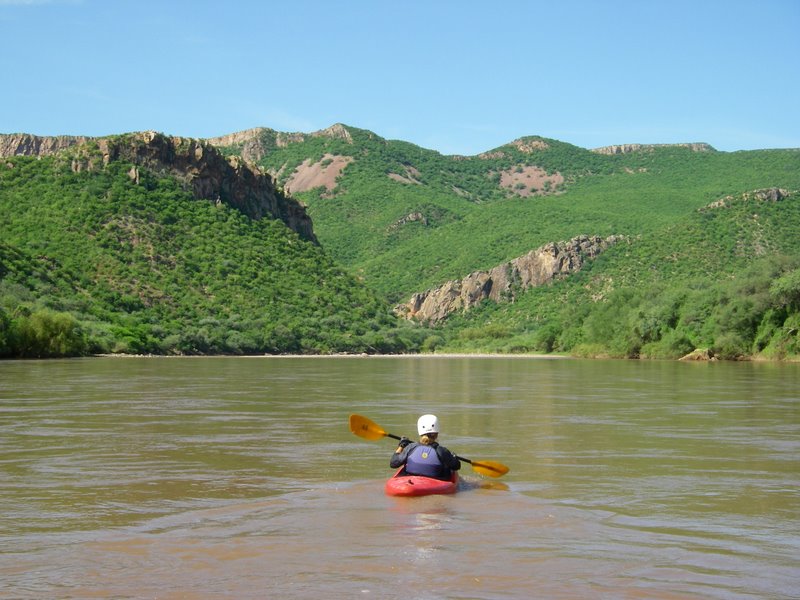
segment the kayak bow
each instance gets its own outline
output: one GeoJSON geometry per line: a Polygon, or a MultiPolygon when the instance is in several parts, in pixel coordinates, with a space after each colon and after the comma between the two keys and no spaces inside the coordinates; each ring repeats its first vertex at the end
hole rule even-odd
{"type": "Polygon", "coordinates": [[[385,483],[385,493],[390,496],[400,496],[404,497],[440,494],[452,494],[456,492],[458,488],[458,473],[454,471],[450,480],[442,480],[421,476],[403,474],[403,468],[401,468],[385,483]]]}

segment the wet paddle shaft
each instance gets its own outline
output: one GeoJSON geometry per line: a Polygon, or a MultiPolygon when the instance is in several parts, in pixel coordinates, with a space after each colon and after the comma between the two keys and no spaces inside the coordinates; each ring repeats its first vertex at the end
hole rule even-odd
{"type": "MultiPolygon", "coordinates": [[[[374,441],[386,437],[401,440],[401,436],[395,435],[387,432],[374,422],[363,416],[354,414],[349,417],[350,429],[354,434],[367,440],[374,441]]],[[[499,462],[482,460],[480,461],[474,461],[457,455],[456,458],[471,465],[476,472],[491,477],[500,477],[504,475],[509,471],[509,467],[499,462]]]]}

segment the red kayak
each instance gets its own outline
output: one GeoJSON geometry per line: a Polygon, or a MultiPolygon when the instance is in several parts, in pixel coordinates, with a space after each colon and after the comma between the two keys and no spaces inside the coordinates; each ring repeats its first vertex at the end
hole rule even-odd
{"type": "Polygon", "coordinates": [[[423,476],[409,475],[402,474],[404,468],[400,468],[393,477],[388,480],[385,485],[385,493],[390,496],[419,496],[437,494],[452,494],[456,492],[458,487],[458,473],[454,471],[450,480],[441,480],[423,476]]]}

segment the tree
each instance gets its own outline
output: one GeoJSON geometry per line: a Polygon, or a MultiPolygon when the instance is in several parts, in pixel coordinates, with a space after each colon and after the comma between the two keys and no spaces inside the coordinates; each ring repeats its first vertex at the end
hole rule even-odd
{"type": "Polygon", "coordinates": [[[41,309],[34,312],[28,317],[20,317],[12,324],[12,345],[18,355],[24,357],[44,358],[51,357],[78,356],[84,354],[87,348],[87,343],[85,335],[78,321],[70,313],[57,312],[50,309],[41,309]]]}

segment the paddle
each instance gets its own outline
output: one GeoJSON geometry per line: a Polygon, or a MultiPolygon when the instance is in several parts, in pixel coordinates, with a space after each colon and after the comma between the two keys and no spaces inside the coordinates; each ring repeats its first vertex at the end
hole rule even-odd
{"type": "MultiPolygon", "coordinates": [[[[363,416],[354,414],[349,416],[349,423],[350,429],[354,434],[371,441],[374,441],[386,437],[401,440],[401,437],[387,432],[381,428],[378,424],[363,416]]],[[[474,461],[460,456],[456,456],[458,459],[471,465],[476,472],[491,477],[501,477],[509,471],[509,467],[501,463],[494,461],[474,461]]]]}

